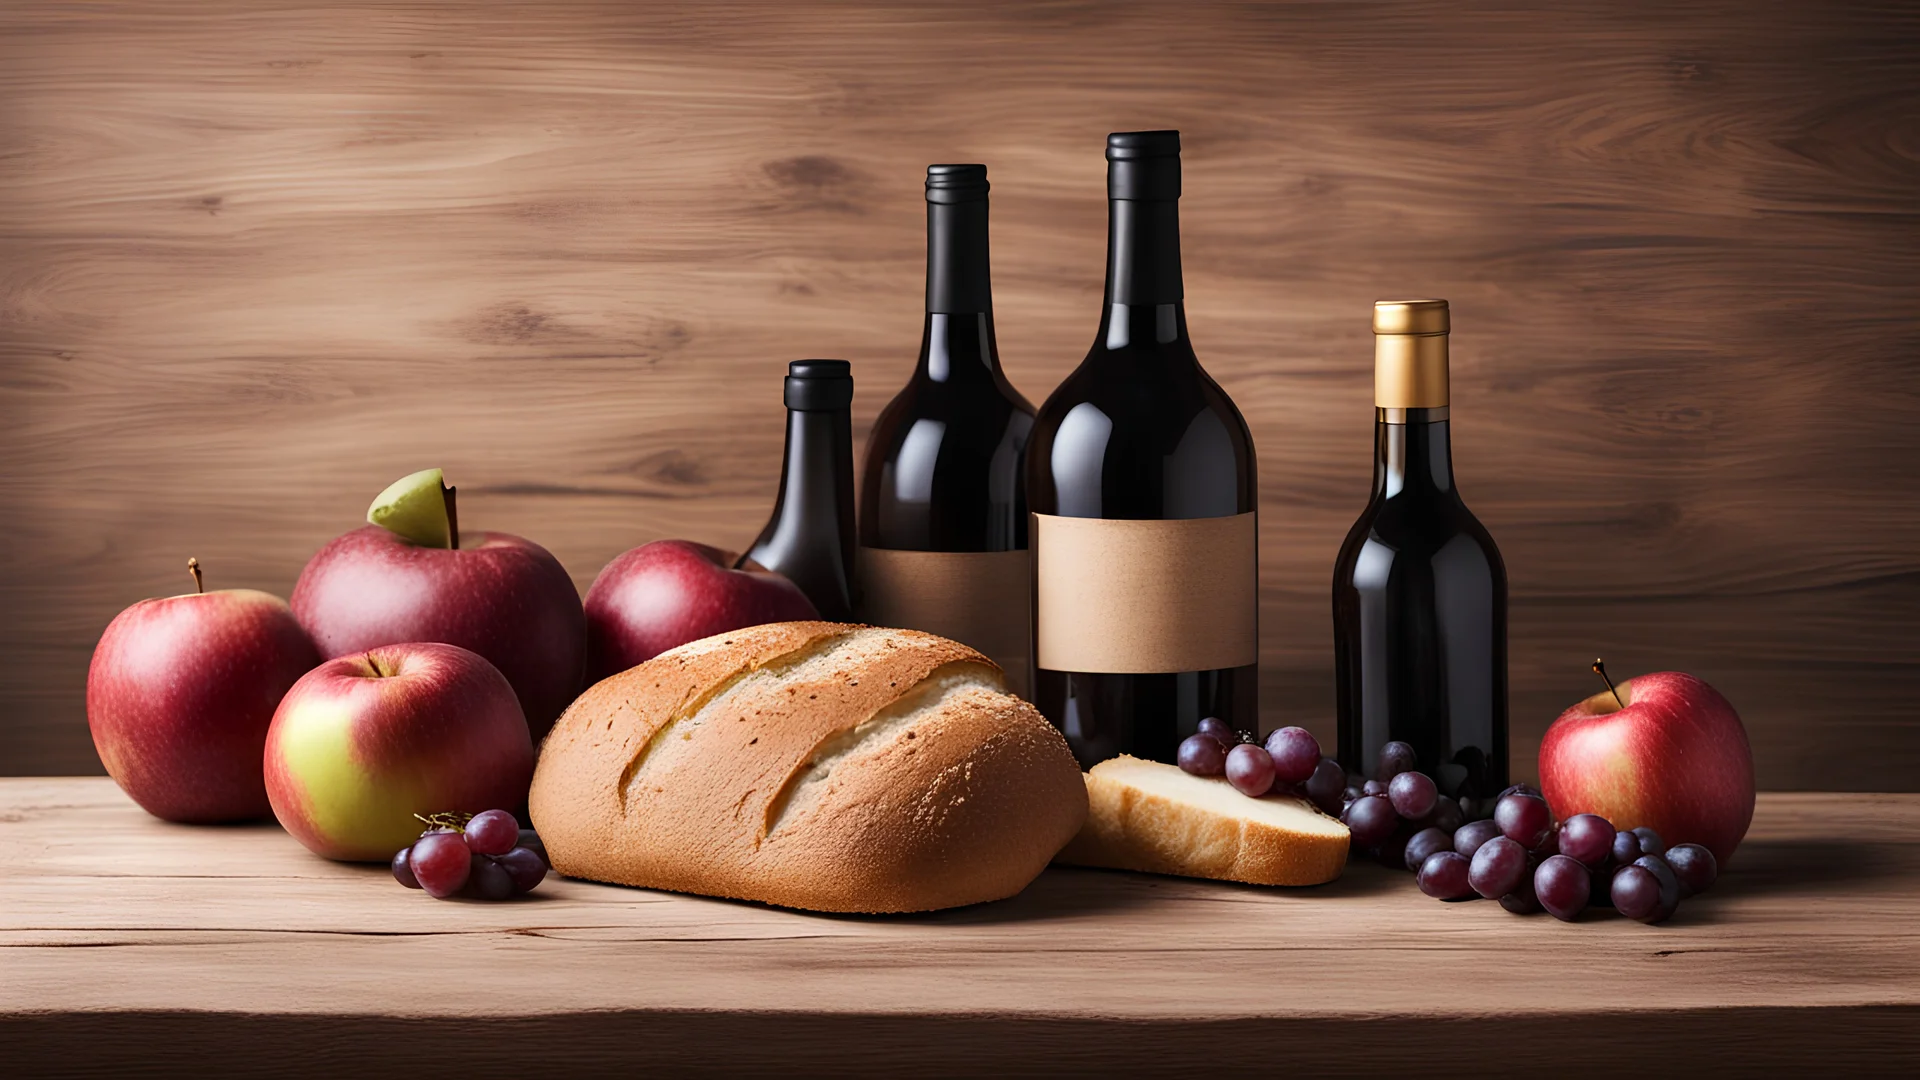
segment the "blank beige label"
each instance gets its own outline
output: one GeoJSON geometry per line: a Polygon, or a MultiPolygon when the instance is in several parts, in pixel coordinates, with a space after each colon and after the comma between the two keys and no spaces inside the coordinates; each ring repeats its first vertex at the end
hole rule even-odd
{"type": "Polygon", "coordinates": [[[1102,673],[1165,673],[1240,667],[1258,662],[1256,513],[1226,517],[1177,520],[1115,520],[1033,515],[1032,541],[1037,565],[1037,666],[1048,670],[1102,673]]]}
{"type": "Polygon", "coordinates": [[[1030,632],[1030,557],[1027,551],[964,553],[911,551],[860,547],[855,568],[861,594],[859,618],[873,625],[923,630],[970,645],[1002,666],[1009,690],[1024,697],[1027,693],[1030,632]]]}

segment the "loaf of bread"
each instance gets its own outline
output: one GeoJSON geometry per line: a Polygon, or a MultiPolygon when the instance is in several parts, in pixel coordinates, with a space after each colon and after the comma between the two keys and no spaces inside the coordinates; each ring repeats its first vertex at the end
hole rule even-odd
{"type": "Polygon", "coordinates": [[[1314,885],[1339,877],[1349,853],[1348,827],[1299,798],[1275,795],[1249,799],[1221,778],[1193,776],[1172,765],[1123,756],[1100,763],[1085,775],[1090,808],[1085,826],[1056,858],[1062,863],[1271,885],[1314,885]]]}
{"type": "Polygon", "coordinates": [[[556,870],[568,876],[822,911],[880,913],[931,910],[1005,898],[1023,889],[1082,825],[1087,793],[1067,742],[1029,703],[1006,693],[999,668],[969,647],[923,632],[802,621],[761,626],[691,642],[593,686],[570,707],[543,744],[530,793],[530,812],[556,870]]]}

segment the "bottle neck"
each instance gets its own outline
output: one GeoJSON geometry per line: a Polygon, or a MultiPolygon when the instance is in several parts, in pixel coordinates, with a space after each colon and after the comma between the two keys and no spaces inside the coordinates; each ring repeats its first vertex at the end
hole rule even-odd
{"type": "Polygon", "coordinates": [[[1108,305],[1151,306],[1179,304],[1183,299],[1177,200],[1110,199],[1110,225],[1105,298],[1108,305]]]}
{"type": "Polygon", "coordinates": [[[851,616],[850,595],[854,540],[854,510],[850,411],[846,409],[788,409],[786,440],[779,490],[772,515],[757,541],[743,558],[785,574],[809,596],[824,619],[845,620],[851,616]]]}
{"type": "Polygon", "coordinates": [[[1000,365],[991,313],[984,312],[969,315],[927,312],[916,378],[936,383],[962,385],[990,385],[999,377],[1000,365]]]}
{"type": "Polygon", "coordinates": [[[845,491],[837,478],[842,474],[838,464],[843,458],[850,461],[852,445],[850,411],[788,409],[780,489],[769,530],[782,532],[813,527],[828,528],[838,519],[839,505],[850,492],[845,491]]]}
{"type": "Polygon", "coordinates": [[[962,202],[928,202],[927,207],[927,245],[926,310],[929,314],[970,315],[992,312],[988,231],[988,203],[984,197],[962,202]]]}
{"type": "Polygon", "coordinates": [[[1185,343],[1182,353],[1191,354],[1183,302],[1152,305],[1135,305],[1109,303],[1104,311],[1097,342],[1110,352],[1137,347],[1167,346],[1185,343]]]}
{"type": "Polygon", "coordinates": [[[1377,409],[1374,486],[1375,497],[1389,499],[1406,494],[1454,494],[1454,481],[1451,462],[1448,412],[1446,408],[1412,409],[1382,409],[1377,409]]]}

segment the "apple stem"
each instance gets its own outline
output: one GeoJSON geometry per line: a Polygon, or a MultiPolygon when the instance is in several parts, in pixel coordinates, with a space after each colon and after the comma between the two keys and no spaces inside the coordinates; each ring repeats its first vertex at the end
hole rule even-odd
{"type": "Polygon", "coordinates": [[[196,558],[190,556],[187,567],[195,582],[197,594],[204,593],[203,573],[196,558]]]}
{"type": "Polygon", "coordinates": [[[1614,697],[1618,706],[1625,709],[1625,704],[1604,668],[1604,661],[1597,657],[1590,668],[1601,677],[1614,697]]]}
{"type": "Polygon", "coordinates": [[[432,829],[451,831],[461,831],[472,818],[474,814],[455,811],[443,811],[425,815],[415,813],[411,815],[432,829]]]}
{"type": "Polygon", "coordinates": [[[459,533],[456,500],[456,488],[443,484],[443,495],[448,521],[450,548],[454,550],[459,550],[459,533]]]}

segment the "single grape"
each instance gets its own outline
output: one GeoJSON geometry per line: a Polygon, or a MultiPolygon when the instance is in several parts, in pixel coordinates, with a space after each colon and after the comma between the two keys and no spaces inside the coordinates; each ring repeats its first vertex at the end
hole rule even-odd
{"type": "Polygon", "coordinates": [[[414,873],[410,864],[412,850],[410,846],[396,853],[391,862],[391,871],[395,879],[404,886],[411,889],[422,889],[421,885],[414,873]]]}
{"type": "Polygon", "coordinates": [[[494,809],[480,812],[468,821],[464,833],[469,849],[478,854],[492,856],[500,855],[517,845],[519,830],[519,824],[512,814],[504,810],[494,809]]]}
{"type": "Polygon", "coordinates": [[[1496,806],[1494,819],[1503,834],[1530,851],[1540,846],[1552,828],[1552,814],[1545,801],[1535,796],[1516,793],[1501,798],[1496,806]]]}
{"type": "Polygon", "coordinates": [[[1418,871],[1418,883],[1422,892],[1429,896],[1444,900],[1457,900],[1472,899],[1477,895],[1470,883],[1470,859],[1456,852],[1442,851],[1431,854],[1418,871]]]}
{"type": "Polygon", "coordinates": [[[1423,819],[1433,811],[1438,801],[1438,790],[1433,780],[1422,772],[1408,771],[1396,775],[1388,784],[1388,795],[1398,813],[1409,820],[1423,819]]]}
{"type": "Polygon", "coordinates": [[[548,870],[546,862],[538,852],[524,847],[517,847],[496,859],[497,864],[506,871],[512,881],[515,893],[525,893],[530,891],[542,881],[548,870]]]}
{"type": "Polygon", "coordinates": [[[472,854],[462,834],[448,831],[434,831],[424,835],[413,844],[409,864],[415,877],[425,891],[437,898],[446,898],[458,892],[468,879],[472,854]]]}
{"type": "Polygon", "coordinates": [[[1453,837],[1440,828],[1429,826],[1418,831],[1409,838],[1405,848],[1403,864],[1407,869],[1417,872],[1434,853],[1453,850],[1453,837]]]}
{"type": "Polygon", "coordinates": [[[1385,796],[1388,791],[1388,783],[1378,780],[1367,780],[1362,786],[1363,794],[1367,796],[1385,796]]]}
{"type": "Polygon", "coordinates": [[[1534,873],[1533,886],[1541,906],[1557,919],[1570,922],[1589,905],[1592,888],[1592,874],[1582,862],[1564,854],[1557,854],[1544,859],[1534,873]]]}
{"type": "Polygon", "coordinates": [[[1559,852],[1572,858],[1591,869],[1605,862],[1611,853],[1615,830],[1607,820],[1597,815],[1584,813],[1571,816],[1561,826],[1559,832],[1559,852]]]}
{"type": "Polygon", "coordinates": [[[1249,797],[1263,796],[1271,789],[1274,781],[1274,770],[1271,758],[1264,748],[1250,743],[1243,743],[1233,747],[1226,755],[1225,766],[1226,779],[1238,790],[1249,797]]]}
{"type": "Polygon", "coordinates": [[[1519,882],[1512,891],[1500,897],[1499,902],[1503,909],[1513,914],[1526,915],[1538,913],[1543,907],[1537,894],[1534,878],[1534,868],[1530,865],[1522,875],[1519,882]]]}
{"type": "Polygon", "coordinates": [[[474,853],[471,857],[468,883],[469,891],[480,898],[487,900],[502,900],[514,894],[514,882],[509,872],[491,857],[474,853]]]}
{"type": "Polygon", "coordinates": [[[1680,885],[1682,898],[1707,891],[1717,878],[1717,861],[1709,849],[1697,844],[1683,843],[1668,849],[1663,856],[1680,885]]]}
{"type": "Polygon", "coordinates": [[[1265,742],[1265,748],[1272,759],[1276,778],[1279,782],[1302,783],[1311,777],[1321,757],[1321,749],[1315,737],[1304,728],[1290,726],[1280,728],[1270,733],[1265,742]]]}
{"type": "Polygon", "coordinates": [[[1230,725],[1215,717],[1208,717],[1201,720],[1198,725],[1197,733],[1213,736],[1223,747],[1229,748],[1239,743],[1239,735],[1230,725]]]}
{"type": "Polygon", "coordinates": [[[1178,746],[1177,761],[1180,768],[1190,774],[1200,776],[1218,776],[1224,774],[1227,755],[1226,747],[1215,737],[1206,733],[1198,733],[1183,740],[1178,746]]]}
{"type": "Polygon", "coordinates": [[[1481,845],[1472,858],[1470,879],[1476,892],[1487,899],[1496,899],[1513,891],[1528,868],[1525,848],[1507,836],[1496,836],[1481,845]]]}
{"type": "Polygon", "coordinates": [[[1345,784],[1345,775],[1337,761],[1323,757],[1306,784],[1307,795],[1324,813],[1339,814],[1342,810],[1341,792],[1345,784]]]}
{"type": "Polygon", "coordinates": [[[1488,819],[1465,823],[1453,835],[1453,847],[1456,852],[1468,858],[1473,857],[1484,843],[1502,833],[1496,824],[1488,819]]]}
{"type": "Polygon", "coordinates": [[[1644,869],[1653,874],[1660,886],[1660,902],[1654,918],[1643,921],[1658,922],[1669,918],[1675,911],[1681,898],[1679,881],[1669,865],[1661,855],[1642,855],[1633,865],[1644,869]]]}
{"type": "Polygon", "coordinates": [[[1425,819],[1423,824],[1439,829],[1450,835],[1465,823],[1465,818],[1457,802],[1453,799],[1442,797],[1436,801],[1434,809],[1425,819]]]}
{"type": "Polygon", "coordinates": [[[1640,848],[1643,855],[1662,855],[1666,849],[1665,845],[1658,833],[1651,828],[1642,826],[1631,830],[1639,839],[1640,848]]]}
{"type": "Polygon", "coordinates": [[[1383,783],[1389,781],[1398,774],[1414,769],[1417,763],[1415,752],[1407,742],[1397,740],[1388,742],[1382,749],[1375,772],[1375,779],[1383,783]]]}
{"type": "Polygon", "coordinates": [[[1397,824],[1397,817],[1389,800],[1383,796],[1364,796],[1349,806],[1344,816],[1350,830],[1353,845],[1362,848],[1374,848],[1387,839],[1392,833],[1397,824]]]}
{"type": "Polygon", "coordinates": [[[1639,837],[1632,831],[1621,830],[1614,835],[1611,851],[1612,860],[1619,866],[1629,865],[1642,854],[1639,837]]]}
{"type": "Polygon", "coordinates": [[[1642,922],[1653,922],[1660,905],[1661,884],[1653,873],[1637,865],[1630,865],[1621,868],[1614,874],[1610,889],[1612,904],[1622,914],[1642,922]]]}
{"type": "Polygon", "coordinates": [[[551,868],[551,861],[548,856],[543,842],[533,828],[522,828],[519,832],[518,846],[534,851],[549,868],[551,868]]]}

